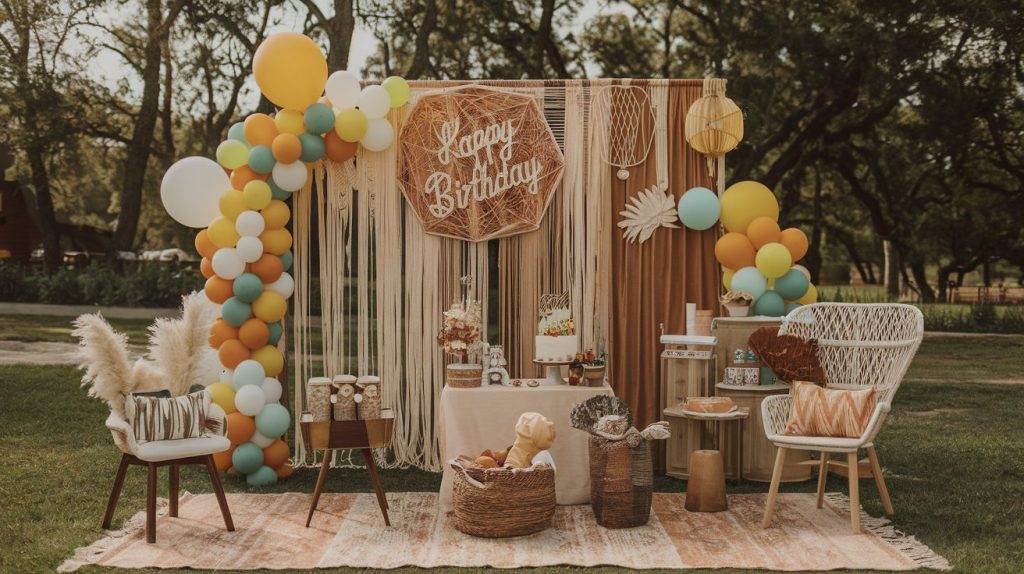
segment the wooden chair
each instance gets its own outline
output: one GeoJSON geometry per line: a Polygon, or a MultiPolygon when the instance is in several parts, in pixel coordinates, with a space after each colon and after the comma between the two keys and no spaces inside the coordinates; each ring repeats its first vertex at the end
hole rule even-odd
{"type": "Polygon", "coordinates": [[[230,442],[226,437],[226,418],[222,409],[211,402],[207,393],[207,411],[210,417],[220,420],[221,434],[208,434],[204,437],[170,440],[137,442],[130,423],[122,416],[112,411],[105,423],[111,432],[115,443],[123,454],[115,478],[102,523],[103,529],[109,529],[123,486],[129,465],[145,466],[148,470],[146,513],[146,537],[148,543],[156,543],[156,515],[157,467],[169,466],[169,516],[178,517],[179,466],[195,464],[206,466],[215,493],[228,531],[234,531],[233,521],[212,455],[230,449],[230,442]]]}
{"type": "Polygon", "coordinates": [[[893,515],[893,508],[873,442],[891,408],[891,402],[921,342],[923,335],[923,316],[916,307],[902,304],[861,304],[817,303],[798,308],[784,319],[780,334],[788,334],[815,341],[828,388],[851,389],[873,387],[877,390],[878,403],[863,436],[856,438],[840,438],[793,436],[784,434],[792,401],[792,395],[778,395],[769,397],[762,402],[762,417],[766,436],[778,448],[762,527],[767,528],[771,522],[787,449],[817,450],[820,454],[817,505],[821,509],[829,467],[843,466],[848,471],[851,506],[851,520],[854,533],[860,533],[859,468],[857,455],[860,449],[866,450],[886,515],[893,515]],[[830,453],[846,454],[846,463],[829,462],[830,453]]]}

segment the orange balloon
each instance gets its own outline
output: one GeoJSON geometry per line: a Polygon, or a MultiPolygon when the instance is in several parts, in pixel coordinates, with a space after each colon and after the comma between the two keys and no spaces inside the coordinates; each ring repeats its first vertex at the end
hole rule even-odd
{"type": "Polygon", "coordinates": [[[281,133],[274,138],[271,148],[274,158],[279,162],[289,164],[298,160],[301,154],[301,144],[299,139],[295,134],[287,133],[281,133]]]}
{"type": "Polygon", "coordinates": [[[258,318],[250,318],[244,322],[238,330],[238,338],[248,349],[253,350],[259,349],[266,345],[269,340],[270,333],[267,324],[258,318]]]}
{"type": "Polygon", "coordinates": [[[235,190],[244,189],[245,185],[251,181],[256,180],[268,180],[271,174],[257,174],[247,165],[245,165],[233,170],[230,176],[230,182],[235,190]]]}
{"type": "Polygon", "coordinates": [[[215,274],[212,268],[212,263],[210,258],[204,257],[201,261],[200,265],[200,269],[201,273],[205,279],[209,279],[211,277],[215,275],[215,274]]]}
{"type": "Polygon", "coordinates": [[[753,245],[746,235],[739,233],[731,232],[724,235],[718,240],[715,246],[715,255],[720,264],[728,268],[736,270],[755,265],[755,259],[756,253],[753,245]]]}
{"type": "Polygon", "coordinates": [[[217,248],[209,238],[207,229],[202,229],[197,234],[195,238],[194,243],[197,253],[204,258],[212,258],[213,253],[215,252],[217,248]]]}
{"type": "Polygon", "coordinates": [[[211,328],[208,340],[211,347],[216,348],[220,348],[223,343],[229,340],[239,338],[239,329],[232,326],[226,322],[221,318],[217,318],[211,328]]]}
{"type": "Polygon", "coordinates": [[[266,229],[275,229],[284,227],[288,222],[290,218],[290,209],[287,204],[279,200],[272,200],[266,207],[261,210],[261,214],[264,219],[266,229]]]}
{"type": "Polygon", "coordinates": [[[807,254],[809,247],[809,242],[805,233],[801,230],[797,228],[787,228],[781,232],[781,237],[778,242],[784,245],[790,252],[794,263],[801,259],[807,254]]]}
{"type": "MultiPolygon", "coordinates": [[[[267,146],[271,146],[275,138],[279,133],[275,120],[268,115],[261,113],[254,113],[247,117],[244,122],[243,131],[244,136],[251,146],[263,145],[267,146]]],[[[235,189],[244,189],[241,187],[235,186],[235,189]]]]}
{"type": "Polygon", "coordinates": [[[265,253],[261,258],[251,264],[251,272],[256,274],[264,284],[272,283],[280,277],[283,271],[283,265],[279,257],[269,253],[265,253]]]}
{"type": "Polygon", "coordinates": [[[283,479],[288,477],[292,475],[294,471],[293,467],[288,463],[287,463],[276,469],[276,471],[278,478],[283,479]]]}
{"type": "Polygon", "coordinates": [[[222,343],[218,351],[220,361],[223,366],[228,369],[234,369],[239,363],[250,358],[250,351],[237,339],[230,339],[222,343]]]}
{"type": "Polygon", "coordinates": [[[217,469],[223,472],[228,470],[232,465],[232,455],[235,447],[233,444],[229,449],[221,452],[215,453],[212,455],[217,469]]]}
{"type": "Polygon", "coordinates": [[[231,414],[227,415],[227,437],[233,446],[239,445],[249,441],[252,437],[256,430],[254,417],[235,412],[231,414]]]}
{"type": "Polygon", "coordinates": [[[335,162],[342,163],[353,157],[358,149],[358,142],[346,142],[339,137],[335,130],[331,129],[324,135],[325,145],[325,154],[327,158],[335,162]]]}
{"type": "Polygon", "coordinates": [[[290,454],[288,445],[282,439],[277,439],[270,445],[263,449],[264,457],[264,465],[276,469],[287,463],[290,454]]]}
{"type": "Polygon", "coordinates": [[[220,304],[224,303],[227,299],[233,296],[232,281],[227,280],[216,276],[212,276],[206,280],[204,289],[205,293],[210,300],[215,303],[220,304]]]}
{"type": "Polygon", "coordinates": [[[264,250],[268,253],[280,256],[291,248],[293,241],[291,233],[285,228],[278,228],[276,229],[266,229],[259,237],[263,244],[264,250]]]}
{"type": "Polygon", "coordinates": [[[754,219],[749,225],[746,231],[747,236],[757,250],[769,243],[773,243],[778,242],[781,234],[780,227],[773,217],[763,216],[754,219]]]}

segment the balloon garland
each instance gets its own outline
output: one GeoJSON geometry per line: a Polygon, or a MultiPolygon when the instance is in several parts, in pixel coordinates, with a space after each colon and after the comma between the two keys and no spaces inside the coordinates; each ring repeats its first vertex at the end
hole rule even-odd
{"type": "Polygon", "coordinates": [[[217,349],[223,369],[220,381],[207,386],[211,399],[227,413],[230,450],[213,455],[219,470],[236,469],[254,486],[267,485],[291,474],[289,448],[283,437],[292,423],[288,410],[280,404],[282,386],[277,377],[284,368],[284,355],[277,346],[283,332],[283,321],[295,284],[290,274],[292,237],[286,226],[290,219],[289,197],[306,184],[312,165],[323,158],[340,163],[350,160],[360,146],[373,153],[390,147],[396,135],[386,116],[389,110],[406,104],[411,92],[405,79],[393,75],[378,85],[362,86],[357,74],[340,70],[329,76],[325,57],[314,41],[301,34],[288,32],[271,35],[255,51],[252,72],[263,95],[280,109],[273,115],[255,113],[229,127],[228,138],[216,148],[216,162],[202,157],[187,157],[170,166],[161,183],[161,200],[171,217],[185,226],[201,229],[194,239],[208,299],[221,306],[221,315],[210,330],[209,344],[217,349]]]}

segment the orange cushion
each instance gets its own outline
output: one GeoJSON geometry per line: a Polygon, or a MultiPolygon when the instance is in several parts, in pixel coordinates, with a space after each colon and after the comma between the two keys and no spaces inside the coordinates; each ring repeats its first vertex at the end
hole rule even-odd
{"type": "Polygon", "coordinates": [[[809,382],[796,381],[793,388],[793,399],[785,432],[786,435],[856,438],[862,436],[872,416],[877,403],[877,394],[874,388],[855,390],[826,389],[809,382]]]}

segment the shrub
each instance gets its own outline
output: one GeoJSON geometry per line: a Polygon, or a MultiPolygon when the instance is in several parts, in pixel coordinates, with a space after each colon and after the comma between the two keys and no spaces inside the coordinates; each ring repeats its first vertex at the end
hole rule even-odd
{"type": "Polygon", "coordinates": [[[106,306],[178,307],[182,295],[203,287],[203,278],[197,271],[157,262],[141,262],[137,265],[129,264],[119,270],[101,263],[74,269],[62,269],[54,273],[35,271],[28,267],[10,264],[0,264],[0,300],[15,302],[39,302],[57,304],[72,304],[106,306]]]}

